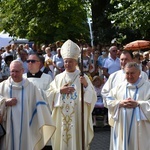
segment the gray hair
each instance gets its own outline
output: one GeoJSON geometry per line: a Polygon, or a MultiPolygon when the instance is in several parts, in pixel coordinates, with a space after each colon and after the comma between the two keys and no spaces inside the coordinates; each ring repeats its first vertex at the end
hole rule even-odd
{"type": "Polygon", "coordinates": [[[118,50],[117,46],[112,46],[109,48],[109,52],[113,49],[114,49],[118,50]]]}
{"type": "Polygon", "coordinates": [[[23,66],[23,62],[19,60],[13,60],[10,65],[13,64],[20,64],[21,68],[25,68],[23,66]]]}
{"type": "Polygon", "coordinates": [[[125,66],[125,68],[132,68],[132,67],[136,68],[136,70],[142,71],[140,70],[140,66],[135,62],[128,62],[125,66]]]}

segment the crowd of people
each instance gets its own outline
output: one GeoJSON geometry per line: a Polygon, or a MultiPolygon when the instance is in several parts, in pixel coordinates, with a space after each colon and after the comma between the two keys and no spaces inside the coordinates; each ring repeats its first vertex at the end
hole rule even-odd
{"type": "Polygon", "coordinates": [[[22,44],[18,45],[12,44],[0,49],[0,83],[0,124],[5,131],[4,135],[0,137],[0,149],[8,150],[15,149],[38,149],[50,149],[51,145],[54,150],[82,150],[81,127],[82,122],[81,113],[81,99],[82,95],[81,90],[83,84],[84,92],[84,117],[85,149],[88,150],[94,134],[93,130],[93,126],[97,126],[97,116],[103,114],[103,126],[111,126],[110,150],[121,150],[126,149],[131,150],[142,149],[143,143],[148,149],[149,145],[147,141],[149,135],[148,130],[150,117],[149,110],[150,90],[149,92],[150,66],[150,51],[127,51],[119,49],[116,45],[98,47],[91,47],[91,45],[86,43],[81,45],[68,40],[63,43],[58,42],[52,45],[41,45],[40,47],[33,44],[30,48],[28,44],[22,44]],[[144,142],[139,137],[139,131],[143,136],[146,134],[144,142]],[[83,61],[82,76],[81,73],[81,61],[83,61]],[[83,57],[81,57],[81,51],[83,51],[83,57]]]}

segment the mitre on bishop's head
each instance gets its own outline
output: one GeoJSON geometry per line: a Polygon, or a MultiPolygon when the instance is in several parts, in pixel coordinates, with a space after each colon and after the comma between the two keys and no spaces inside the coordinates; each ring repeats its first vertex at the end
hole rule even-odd
{"type": "Polygon", "coordinates": [[[72,41],[71,40],[67,40],[62,46],[61,48],[61,52],[60,50],[63,59],[68,58],[76,59],[77,60],[80,54],[80,49],[78,45],[72,41]]]}

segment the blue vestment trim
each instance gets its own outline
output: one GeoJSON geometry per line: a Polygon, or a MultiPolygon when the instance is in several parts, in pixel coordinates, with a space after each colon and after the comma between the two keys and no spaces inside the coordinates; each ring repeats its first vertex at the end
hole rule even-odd
{"type": "Polygon", "coordinates": [[[21,150],[21,146],[22,138],[21,139],[22,135],[22,131],[23,123],[23,118],[24,106],[23,108],[24,104],[24,87],[22,85],[22,89],[21,102],[21,125],[20,136],[19,149],[20,150],[21,150]]]}
{"type": "Polygon", "coordinates": [[[32,115],[31,119],[29,123],[29,126],[31,126],[32,122],[34,117],[37,112],[37,106],[40,105],[47,105],[44,101],[40,101],[36,103],[36,107],[33,112],[32,115]]]}
{"type": "MultiPolygon", "coordinates": [[[[128,145],[130,141],[131,130],[133,122],[134,114],[135,114],[134,111],[135,113],[135,108],[133,108],[132,115],[130,123],[129,133],[128,138],[128,145]]],[[[136,85],[136,90],[134,96],[134,100],[138,99],[137,98],[138,87],[136,85]]],[[[137,113],[136,112],[136,114],[137,114],[137,113]]]]}
{"type": "MultiPolygon", "coordinates": [[[[24,88],[22,85],[21,96],[21,120],[20,124],[21,128],[20,126],[20,131],[19,140],[20,138],[19,143],[19,150],[21,150],[21,141],[22,133],[23,119],[23,108],[24,94],[24,88]]],[[[12,150],[15,150],[14,141],[14,130],[13,119],[12,110],[12,106],[11,108],[11,125],[12,131],[11,129],[12,135],[12,150]]],[[[10,86],[10,98],[12,98],[12,83],[10,86]]]]}
{"type": "Polygon", "coordinates": [[[124,135],[123,133],[124,137],[124,141],[125,139],[124,144],[124,150],[126,150],[126,140],[127,142],[126,137],[127,137],[126,132],[126,119],[127,115],[126,112],[126,108],[124,108],[123,113],[124,114],[123,123],[125,128],[124,129],[124,135]]]}
{"type": "MultiPolygon", "coordinates": [[[[11,148],[12,146],[12,150],[14,150],[14,128],[13,124],[12,111],[12,106],[11,109],[11,117],[10,115],[11,119],[10,117],[11,123],[11,129],[12,135],[11,133],[12,137],[12,141],[11,146],[12,144],[11,148]]],[[[10,98],[12,98],[12,84],[10,87],[10,98]]]]}
{"type": "MultiPolygon", "coordinates": [[[[136,117],[137,121],[139,118],[137,113],[139,112],[137,110],[140,108],[137,109],[133,108],[132,113],[130,124],[129,128],[128,139],[128,144],[129,146],[131,132],[133,121],[134,116],[136,113],[136,117]]],[[[127,111],[126,113],[126,108],[123,109],[125,110],[124,117],[124,128],[125,126],[124,133],[124,141],[125,139],[124,144],[124,150],[126,150],[126,144],[127,141],[126,137],[127,139],[126,132],[126,118],[127,116],[126,115],[127,111]]],[[[138,88],[136,85],[136,91],[135,91],[133,99],[136,100],[137,98],[138,88]]],[[[126,98],[128,98],[127,90],[127,86],[126,89],[126,98]]]]}

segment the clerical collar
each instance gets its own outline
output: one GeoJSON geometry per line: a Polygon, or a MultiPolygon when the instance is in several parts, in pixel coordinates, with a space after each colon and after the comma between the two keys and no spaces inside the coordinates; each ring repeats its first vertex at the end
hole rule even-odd
{"type": "Polygon", "coordinates": [[[25,81],[24,82],[24,78],[23,77],[22,81],[18,82],[14,82],[12,78],[10,78],[10,81],[11,85],[22,86],[23,86],[25,81]]]}
{"type": "Polygon", "coordinates": [[[40,78],[42,76],[43,72],[40,71],[34,74],[31,74],[29,71],[27,74],[27,78],[40,78]]]}
{"type": "Polygon", "coordinates": [[[139,78],[136,82],[132,84],[127,82],[127,87],[129,88],[133,88],[138,87],[139,88],[142,84],[143,86],[143,82],[144,78],[143,81],[141,77],[139,77],[139,78]]]}

